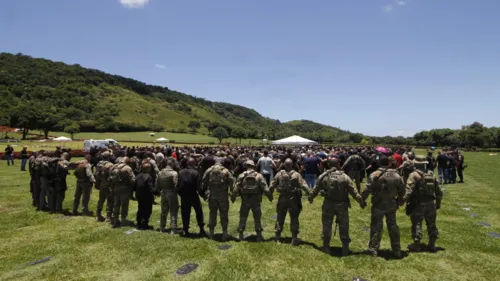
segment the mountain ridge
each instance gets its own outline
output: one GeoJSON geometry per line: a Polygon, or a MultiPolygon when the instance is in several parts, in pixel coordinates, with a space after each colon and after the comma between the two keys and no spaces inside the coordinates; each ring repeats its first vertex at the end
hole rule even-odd
{"type": "MultiPolygon", "coordinates": [[[[0,93],[5,96],[3,107],[10,108],[14,105],[33,104],[49,108],[51,113],[78,123],[82,131],[128,131],[163,130],[175,132],[186,132],[191,130],[189,126],[191,122],[200,122],[199,133],[210,134],[212,130],[219,126],[224,127],[232,137],[255,138],[265,137],[272,140],[294,134],[313,139],[336,141],[348,141],[351,132],[309,120],[292,120],[284,122],[264,116],[254,109],[232,103],[210,101],[204,98],[176,91],[164,86],[151,85],[135,79],[107,73],[97,69],[83,67],[79,64],[68,64],[21,54],[0,53],[0,67],[9,71],[0,73],[0,93]]],[[[12,123],[4,113],[0,118],[3,123],[12,123]]],[[[63,128],[63,124],[54,124],[50,130],[63,128]]],[[[356,134],[356,141],[361,134],[356,134]]]]}

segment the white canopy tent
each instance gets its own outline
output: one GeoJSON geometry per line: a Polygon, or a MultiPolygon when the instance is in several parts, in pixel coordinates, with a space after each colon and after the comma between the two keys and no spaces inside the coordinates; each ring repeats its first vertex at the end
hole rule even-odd
{"type": "Polygon", "coordinates": [[[155,140],[157,141],[155,142],[168,142],[169,140],[165,138],[160,138],[155,140]]]}
{"type": "Polygon", "coordinates": [[[314,141],[295,135],[283,139],[277,140],[272,142],[272,145],[317,145],[318,143],[314,141]]]}
{"type": "Polygon", "coordinates": [[[62,137],[54,138],[53,141],[62,141],[60,142],[67,141],[72,141],[72,139],[67,137],[61,136],[62,137]]]}

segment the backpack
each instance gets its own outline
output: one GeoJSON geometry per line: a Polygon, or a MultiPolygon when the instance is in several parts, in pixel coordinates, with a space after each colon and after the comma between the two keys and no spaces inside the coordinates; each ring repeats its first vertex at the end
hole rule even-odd
{"type": "Polygon", "coordinates": [[[210,172],[209,178],[209,182],[211,186],[218,186],[223,184],[225,179],[225,173],[224,175],[223,170],[224,168],[220,165],[218,164],[213,166],[210,172]]]}
{"type": "Polygon", "coordinates": [[[258,173],[255,171],[251,171],[249,172],[245,172],[242,181],[242,189],[241,193],[244,194],[258,194],[260,193],[259,184],[257,179],[258,173]]]}
{"type": "Polygon", "coordinates": [[[339,201],[343,201],[346,196],[345,188],[344,187],[341,183],[341,178],[342,174],[341,172],[336,170],[337,171],[330,171],[323,179],[324,182],[325,180],[324,188],[325,194],[325,198],[332,200],[339,201]]]}
{"type": "Polygon", "coordinates": [[[379,187],[378,191],[384,199],[391,199],[395,198],[398,194],[399,185],[401,184],[401,177],[396,169],[385,169],[382,173],[377,180],[378,186],[379,187]]]}
{"type": "Polygon", "coordinates": [[[110,175],[110,171],[113,166],[114,165],[110,162],[105,160],[99,161],[96,167],[96,176],[100,178],[102,180],[108,180],[108,179],[110,175]]]}
{"type": "Polygon", "coordinates": [[[277,188],[278,192],[294,192],[296,191],[295,186],[293,183],[293,180],[292,175],[294,172],[293,170],[288,172],[284,170],[282,170],[280,180],[277,188]]]}
{"type": "Polygon", "coordinates": [[[86,161],[80,161],[76,163],[77,165],[74,171],[74,174],[77,179],[86,179],[87,175],[86,173],[87,163],[86,161]]]}
{"type": "Polygon", "coordinates": [[[126,181],[126,177],[123,176],[122,173],[123,168],[127,165],[123,163],[118,163],[120,164],[115,164],[111,169],[109,178],[110,182],[116,185],[124,183],[126,181]]]}
{"type": "Polygon", "coordinates": [[[418,188],[419,196],[435,196],[435,180],[434,175],[432,171],[429,171],[426,173],[419,171],[419,173],[422,178],[418,185],[418,188]]]}

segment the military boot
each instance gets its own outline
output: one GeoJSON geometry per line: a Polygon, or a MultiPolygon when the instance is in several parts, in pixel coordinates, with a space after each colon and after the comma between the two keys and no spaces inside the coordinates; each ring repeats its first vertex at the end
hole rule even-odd
{"type": "Polygon", "coordinates": [[[402,257],[401,251],[399,250],[393,250],[393,255],[395,259],[401,259],[402,257]]]}
{"type": "Polygon", "coordinates": [[[229,241],[231,237],[228,233],[227,230],[228,229],[224,230],[223,229],[222,240],[224,242],[229,241]]]}
{"type": "Polygon", "coordinates": [[[244,239],[244,233],[243,232],[239,232],[239,233],[238,237],[239,241],[244,241],[245,237],[244,239]]]}
{"type": "Polygon", "coordinates": [[[276,242],[280,242],[281,238],[281,232],[276,232],[275,234],[275,238],[274,238],[276,242]]]}
{"type": "Polygon", "coordinates": [[[291,244],[293,246],[298,246],[300,243],[300,241],[297,236],[299,235],[297,233],[293,233],[292,235],[292,239],[291,244]]]}
{"type": "Polygon", "coordinates": [[[349,248],[349,243],[343,243],[342,250],[342,256],[346,257],[347,256],[351,253],[350,249],[349,248]]]}
{"type": "Polygon", "coordinates": [[[213,239],[214,237],[214,228],[210,228],[209,231],[208,235],[207,236],[209,239],[213,239]]]}
{"type": "Polygon", "coordinates": [[[429,241],[428,245],[427,246],[428,250],[433,253],[437,252],[436,246],[435,245],[436,239],[431,238],[429,241]]]}
{"type": "Polygon", "coordinates": [[[408,245],[408,249],[411,251],[416,252],[420,252],[422,248],[422,245],[420,241],[418,240],[414,240],[414,243],[408,245]]]}
{"type": "Polygon", "coordinates": [[[258,241],[256,242],[263,242],[264,240],[264,236],[263,238],[262,232],[257,232],[256,236],[257,236],[256,240],[258,241]]]}
{"type": "Polygon", "coordinates": [[[324,241],[323,239],[323,243],[322,250],[323,252],[329,255],[331,254],[330,246],[330,242],[329,241],[325,239],[324,241]]]}
{"type": "Polygon", "coordinates": [[[100,211],[97,211],[96,218],[97,222],[101,222],[105,221],[105,218],[102,216],[100,211]]]}
{"type": "Polygon", "coordinates": [[[207,234],[204,229],[205,228],[200,228],[199,236],[202,237],[208,236],[207,235],[207,234]]]}

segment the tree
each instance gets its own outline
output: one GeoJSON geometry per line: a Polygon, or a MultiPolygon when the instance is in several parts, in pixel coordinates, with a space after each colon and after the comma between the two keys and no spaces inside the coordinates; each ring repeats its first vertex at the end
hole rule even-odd
{"type": "Polygon", "coordinates": [[[202,128],[201,127],[201,125],[199,121],[195,120],[191,120],[188,124],[188,126],[194,134],[195,133],[196,133],[198,129],[202,128]]]}
{"type": "Polygon", "coordinates": [[[241,143],[243,138],[246,138],[247,132],[243,128],[237,127],[232,132],[231,136],[234,138],[238,139],[241,145],[241,143]]]}
{"type": "MultiPolygon", "coordinates": [[[[40,113],[39,118],[37,122],[37,128],[43,131],[45,139],[49,138],[48,137],[49,132],[54,129],[54,128],[62,118],[63,117],[59,115],[53,111],[45,110],[40,110],[40,113]]],[[[45,109],[47,107],[41,107],[45,109]]]]}
{"type": "Polygon", "coordinates": [[[223,139],[229,137],[229,135],[226,129],[222,127],[216,127],[218,128],[214,129],[213,134],[219,141],[219,144],[221,144],[223,139]]]}
{"type": "Polygon", "coordinates": [[[64,132],[70,134],[71,139],[73,139],[75,134],[81,133],[80,132],[80,125],[76,123],[71,123],[64,128],[64,132]]]}
{"type": "Polygon", "coordinates": [[[10,127],[17,128],[22,128],[22,139],[25,140],[29,130],[33,130],[37,128],[38,114],[36,105],[32,104],[22,104],[17,107],[12,109],[10,113],[10,118],[9,122],[10,127]]]}

